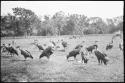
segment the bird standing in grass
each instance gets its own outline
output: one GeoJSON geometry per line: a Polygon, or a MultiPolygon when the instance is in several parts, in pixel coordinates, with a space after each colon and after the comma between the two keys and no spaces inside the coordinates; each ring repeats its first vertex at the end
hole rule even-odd
{"type": "Polygon", "coordinates": [[[56,50],[57,48],[57,42],[55,42],[52,40],[50,40],[50,42],[48,46],[50,46],[56,50]]]}
{"type": "Polygon", "coordinates": [[[70,57],[74,57],[74,60],[76,60],[76,57],[79,53],[80,55],[80,53],[82,46],[80,48],[76,49],[74,49],[71,51],[69,53],[66,57],[68,61],[69,56],[70,57]]]}
{"type": "Polygon", "coordinates": [[[64,47],[64,51],[66,47],[67,47],[68,43],[62,40],[62,46],[64,47]]]}
{"type": "Polygon", "coordinates": [[[95,41],[94,44],[88,47],[86,47],[86,50],[90,53],[92,53],[93,50],[98,48],[97,42],[99,41],[95,41]]]}
{"type": "Polygon", "coordinates": [[[83,47],[82,43],[86,42],[84,41],[83,40],[80,44],[76,45],[74,49],[78,49],[83,47]]]}
{"type": "Polygon", "coordinates": [[[89,59],[85,56],[87,56],[83,51],[81,52],[82,64],[84,60],[84,63],[86,63],[86,65],[89,59]]]}
{"type": "Polygon", "coordinates": [[[55,46],[56,46],[56,43],[55,42],[51,40],[50,42],[55,46]]]}
{"type": "Polygon", "coordinates": [[[8,47],[5,47],[8,52],[8,54],[9,52],[12,58],[12,55],[16,54],[18,57],[18,52],[14,47],[10,46],[10,43],[8,47]]]}
{"type": "Polygon", "coordinates": [[[33,57],[29,51],[20,49],[20,46],[17,46],[17,49],[18,47],[21,53],[21,55],[23,55],[25,59],[25,61],[28,57],[32,59],[33,59],[33,57]]]}
{"type": "Polygon", "coordinates": [[[78,49],[74,49],[73,51],[69,52],[70,53],[66,56],[68,61],[69,56],[70,57],[74,57],[74,60],[76,60],[76,57],[79,53],[80,55],[80,50],[78,49]]]}
{"type": "Polygon", "coordinates": [[[98,48],[98,45],[93,45],[86,48],[87,51],[92,53],[92,51],[97,48],[98,48]]]}
{"type": "Polygon", "coordinates": [[[97,49],[94,50],[95,55],[97,58],[99,64],[105,63],[103,64],[107,65],[107,63],[109,60],[106,53],[102,52],[104,53],[101,52],[97,49]]]}
{"type": "Polygon", "coordinates": [[[123,51],[123,44],[121,42],[119,45],[119,49],[123,51]]]}
{"type": "Polygon", "coordinates": [[[40,50],[38,51],[43,50],[45,49],[41,46],[43,45],[35,44],[38,48],[40,50]]]}
{"type": "Polygon", "coordinates": [[[80,44],[79,44],[73,49],[78,49],[82,47],[84,47],[80,44]]]}
{"type": "Polygon", "coordinates": [[[49,47],[48,47],[44,50],[43,51],[39,57],[39,59],[45,56],[46,57],[49,59],[50,57],[50,55],[52,55],[54,50],[53,49],[50,45],[49,47]]]}
{"type": "Polygon", "coordinates": [[[1,53],[6,52],[6,47],[4,43],[1,47],[1,53]]]}
{"type": "Polygon", "coordinates": [[[108,50],[113,48],[113,39],[108,45],[107,43],[106,50],[108,50]]]}

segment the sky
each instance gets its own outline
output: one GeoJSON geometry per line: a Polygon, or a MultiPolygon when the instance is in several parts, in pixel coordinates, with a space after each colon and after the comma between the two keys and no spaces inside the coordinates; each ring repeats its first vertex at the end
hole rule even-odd
{"type": "Polygon", "coordinates": [[[101,17],[102,19],[111,18],[119,16],[123,16],[124,1],[1,1],[1,15],[6,15],[4,14],[11,13],[12,15],[12,8],[19,7],[20,7],[32,10],[36,15],[40,16],[44,16],[46,14],[51,16],[55,14],[56,12],[63,11],[65,14],[66,16],[69,12],[69,14],[81,14],[81,15],[83,14],[88,17],[101,17]]]}

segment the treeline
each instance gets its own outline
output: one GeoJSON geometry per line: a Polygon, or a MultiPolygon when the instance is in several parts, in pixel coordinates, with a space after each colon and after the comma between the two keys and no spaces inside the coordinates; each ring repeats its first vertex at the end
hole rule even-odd
{"type": "Polygon", "coordinates": [[[52,16],[50,17],[49,15],[45,15],[43,20],[32,11],[28,9],[16,7],[17,8],[12,8],[13,12],[13,15],[8,13],[7,15],[3,16],[1,16],[1,36],[46,36],[50,35],[48,36],[54,35],[52,36],[61,35],[79,35],[96,34],[107,34],[112,33],[118,30],[122,30],[123,32],[123,16],[117,17],[110,19],[106,19],[106,21],[103,21],[102,18],[98,17],[92,17],[88,18],[87,16],[83,15],[75,14],[67,15],[66,16],[64,12],[60,11],[56,13],[52,16]]]}

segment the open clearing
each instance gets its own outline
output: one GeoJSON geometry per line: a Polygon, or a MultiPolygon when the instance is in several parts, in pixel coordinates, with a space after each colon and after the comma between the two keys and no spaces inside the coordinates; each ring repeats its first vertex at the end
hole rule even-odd
{"type": "MultiPolygon", "coordinates": [[[[19,82],[17,81],[24,82],[124,82],[124,65],[123,52],[119,50],[118,45],[119,40],[117,37],[113,44],[114,45],[113,49],[106,51],[105,50],[106,45],[111,41],[112,35],[98,35],[96,36],[84,36],[79,39],[80,38],[74,39],[70,39],[67,37],[62,37],[63,38],[69,43],[69,45],[65,52],[63,51],[55,51],[53,55],[52,56],[51,55],[49,60],[45,57],[39,59],[39,55],[40,55],[42,51],[41,52],[34,46],[30,44],[33,42],[33,39],[15,39],[16,45],[19,45],[24,48],[29,50],[34,58],[33,60],[29,58],[28,57],[27,61],[24,61],[24,57],[21,55],[12,57],[8,55],[4,54],[1,54],[1,73],[2,81],[7,82],[19,82]],[[108,63],[108,65],[98,65],[98,63],[96,57],[90,59],[87,64],[77,62],[77,61],[72,61],[73,58],[70,58],[71,61],[68,62],[66,59],[66,55],[78,44],[83,40],[85,41],[85,45],[89,46],[90,45],[96,40],[98,40],[99,49],[107,53],[110,60],[108,63]]],[[[37,39],[42,44],[47,42],[50,38],[34,38],[37,39]]],[[[0,44],[12,42],[10,41],[14,39],[2,39],[0,44]]],[[[77,57],[77,59],[78,61],[82,59],[81,58],[79,54],[77,57]]],[[[56,37],[58,38],[52,38],[50,39],[56,40],[60,38],[62,38],[60,37],[56,37]]]]}

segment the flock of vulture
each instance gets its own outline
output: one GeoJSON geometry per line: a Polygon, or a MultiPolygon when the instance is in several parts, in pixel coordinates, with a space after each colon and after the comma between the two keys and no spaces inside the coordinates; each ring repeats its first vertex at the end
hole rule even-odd
{"type": "MultiPolygon", "coordinates": [[[[83,63],[83,60],[86,65],[89,59],[88,60],[88,56],[90,56],[90,53],[94,53],[97,58],[99,64],[105,63],[103,64],[107,65],[107,63],[109,60],[107,54],[98,50],[98,46],[96,42],[97,42],[99,41],[95,41],[95,44],[92,45],[87,47],[84,47],[83,43],[85,43],[85,41],[82,41],[81,43],[77,45],[73,50],[72,48],[72,52],[71,50],[66,57],[67,61],[70,57],[74,57],[74,60],[76,60],[76,57],[79,53],[81,56],[82,61],[83,63]]],[[[7,47],[4,43],[1,47],[1,52],[4,53],[2,52],[7,52],[9,55],[14,56],[12,55],[17,55],[17,56],[19,55],[17,50],[18,48],[22,56],[23,55],[25,59],[25,61],[28,57],[32,59],[33,59],[33,57],[31,53],[27,50],[24,50],[19,47],[21,46],[13,46],[10,44],[9,43],[7,47]]],[[[41,51],[42,49],[42,52],[39,57],[39,59],[45,56],[46,57],[49,59],[52,54],[53,54],[56,49],[57,48],[58,48],[57,44],[58,43],[51,40],[50,43],[53,45],[46,47],[48,48],[43,48],[43,46],[39,44],[38,44],[36,40],[35,39],[33,45],[34,45],[41,51]]],[[[62,39],[63,40],[58,40],[58,42],[60,42],[64,48],[66,50],[65,48],[68,47],[68,43],[62,39]]],[[[113,38],[109,44],[108,43],[105,49],[108,50],[113,48],[113,38]]],[[[123,51],[123,43],[120,43],[119,45],[119,49],[123,51]]],[[[76,40],[76,37],[72,37],[75,38],[76,40]]]]}

